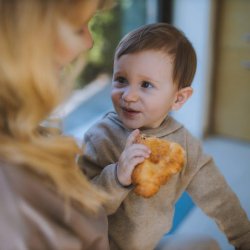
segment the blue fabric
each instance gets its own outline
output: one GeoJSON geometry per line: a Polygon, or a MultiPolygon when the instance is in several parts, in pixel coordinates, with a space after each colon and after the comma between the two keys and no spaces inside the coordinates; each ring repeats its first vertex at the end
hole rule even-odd
{"type": "Polygon", "coordinates": [[[190,197],[187,192],[184,192],[180,198],[177,202],[175,206],[175,212],[172,229],[167,233],[170,234],[171,234],[175,232],[176,230],[180,225],[183,220],[195,206],[195,205],[190,197]]]}

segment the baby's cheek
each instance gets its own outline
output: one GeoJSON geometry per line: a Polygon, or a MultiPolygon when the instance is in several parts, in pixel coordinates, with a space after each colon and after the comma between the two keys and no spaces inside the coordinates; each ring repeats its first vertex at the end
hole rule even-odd
{"type": "Polygon", "coordinates": [[[118,101],[121,95],[121,92],[120,91],[116,89],[112,89],[111,94],[111,98],[114,104],[116,104],[118,101]]]}

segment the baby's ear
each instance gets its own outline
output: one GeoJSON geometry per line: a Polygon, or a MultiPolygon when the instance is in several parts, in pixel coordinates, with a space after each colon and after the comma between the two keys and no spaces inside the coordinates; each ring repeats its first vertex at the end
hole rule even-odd
{"type": "Polygon", "coordinates": [[[184,88],[183,88],[179,90],[178,91],[176,95],[176,97],[173,104],[172,105],[172,109],[170,110],[174,111],[179,110],[184,104],[192,95],[193,94],[193,90],[192,87],[186,87],[184,88]]]}

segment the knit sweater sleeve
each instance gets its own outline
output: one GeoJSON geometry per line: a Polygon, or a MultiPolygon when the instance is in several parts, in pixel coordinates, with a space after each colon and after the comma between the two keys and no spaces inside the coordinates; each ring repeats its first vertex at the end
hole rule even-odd
{"type": "Polygon", "coordinates": [[[96,133],[86,133],[84,140],[84,153],[79,159],[79,164],[81,168],[90,180],[96,185],[108,193],[110,197],[109,201],[104,205],[108,215],[115,213],[118,208],[122,202],[128,194],[132,188],[126,188],[120,185],[116,177],[116,164],[118,160],[118,152],[114,152],[115,142],[111,142],[110,138],[103,138],[106,136],[103,134],[98,132],[96,133]]]}
{"type": "Polygon", "coordinates": [[[190,194],[196,204],[209,216],[214,219],[221,231],[223,231],[227,237],[230,243],[236,247],[236,249],[245,250],[250,249],[250,223],[245,212],[242,207],[236,195],[229,186],[224,178],[216,166],[213,160],[210,156],[203,154],[201,147],[199,146],[197,151],[197,156],[195,166],[192,166],[196,169],[193,177],[187,188],[188,193],[190,194]]]}

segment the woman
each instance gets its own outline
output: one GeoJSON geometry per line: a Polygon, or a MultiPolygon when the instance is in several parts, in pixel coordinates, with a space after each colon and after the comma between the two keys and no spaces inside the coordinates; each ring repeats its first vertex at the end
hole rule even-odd
{"type": "Polygon", "coordinates": [[[0,113],[0,215],[0,245],[3,250],[20,249],[108,249],[107,228],[107,221],[101,206],[108,196],[93,188],[77,168],[75,160],[80,151],[73,139],[61,135],[47,133],[40,125],[63,100],[69,89],[68,84],[62,84],[61,72],[66,65],[76,59],[78,55],[92,46],[92,39],[88,27],[88,23],[95,11],[108,5],[112,1],[94,0],[0,0],[0,113]]]}

